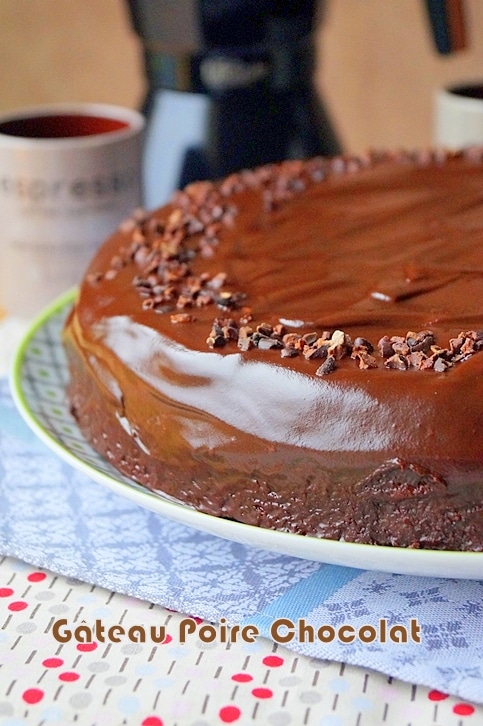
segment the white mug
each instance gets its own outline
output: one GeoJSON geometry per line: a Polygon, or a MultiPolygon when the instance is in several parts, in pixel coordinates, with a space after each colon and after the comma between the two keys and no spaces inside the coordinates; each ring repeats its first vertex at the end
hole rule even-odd
{"type": "Polygon", "coordinates": [[[142,205],[141,169],[144,117],[136,111],[126,108],[101,104],[78,103],[74,104],[51,104],[19,110],[0,116],[0,307],[9,314],[30,318],[56,296],[79,282],[95,250],[133,209],[142,205]]]}
{"type": "Polygon", "coordinates": [[[434,136],[434,144],[453,150],[457,150],[471,145],[483,145],[483,80],[477,82],[458,85],[438,90],[435,97],[434,136]]]}

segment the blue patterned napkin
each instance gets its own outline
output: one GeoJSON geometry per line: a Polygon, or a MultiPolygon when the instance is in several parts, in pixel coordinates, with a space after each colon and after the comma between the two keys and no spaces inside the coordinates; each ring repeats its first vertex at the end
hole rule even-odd
{"type": "Polygon", "coordinates": [[[14,407],[5,378],[0,380],[0,552],[53,571],[214,622],[224,617],[228,624],[252,625],[262,635],[279,641],[289,634],[295,635],[285,646],[306,655],[358,665],[483,704],[483,581],[459,581],[386,574],[320,564],[244,546],[179,525],[133,503],[87,478],[50,452],[29,430],[14,407]],[[420,638],[415,630],[407,643],[391,642],[389,635],[396,624],[409,630],[411,621],[420,627],[420,638]],[[361,632],[370,642],[362,642],[358,637],[344,644],[337,635],[349,639],[362,626],[373,626],[361,632]],[[298,637],[299,622],[305,624],[305,637],[298,637]],[[300,642],[309,639],[313,627],[314,642],[300,642]]]}

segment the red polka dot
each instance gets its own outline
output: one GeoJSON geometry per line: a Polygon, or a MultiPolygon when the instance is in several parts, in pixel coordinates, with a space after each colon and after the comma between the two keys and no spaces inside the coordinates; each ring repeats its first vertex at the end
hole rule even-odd
{"type": "Polygon", "coordinates": [[[169,644],[173,639],[171,635],[167,634],[165,638],[162,642],[161,644],[169,644]]]}
{"type": "Polygon", "coordinates": [[[24,601],[13,601],[15,602],[11,602],[8,606],[8,609],[12,611],[19,611],[23,610],[28,607],[28,603],[24,601]]]}
{"type": "Polygon", "coordinates": [[[235,706],[226,706],[221,708],[219,712],[219,718],[225,723],[231,723],[239,719],[241,715],[241,712],[239,708],[235,706]]]}
{"type": "Polygon", "coordinates": [[[58,675],[59,679],[60,680],[66,682],[70,682],[78,680],[81,676],[77,673],[73,672],[64,672],[58,675]]]}
{"type": "Polygon", "coordinates": [[[42,665],[47,668],[55,668],[60,667],[64,663],[63,659],[54,657],[50,658],[47,658],[42,661],[42,665]]]}
{"type": "Polygon", "coordinates": [[[41,701],[44,696],[44,692],[40,689],[36,688],[26,689],[22,695],[24,701],[29,704],[35,704],[41,701]]]}
{"type": "Polygon", "coordinates": [[[39,582],[45,579],[46,578],[46,574],[41,572],[34,572],[30,574],[29,574],[27,578],[28,581],[33,582],[39,582]]]}
{"type": "Polygon", "coordinates": [[[453,708],[453,712],[458,715],[463,716],[468,716],[473,714],[475,710],[475,708],[469,704],[462,703],[460,704],[456,704],[453,708]]]}
{"type": "Polygon", "coordinates": [[[163,726],[163,721],[159,718],[156,716],[149,716],[142,721],[141,726],[163,726]]]}
{"type": "Polygon", "coordinates": [[[432,701],[439,701],[444,700],[448,698],[448,694],[445,694],[437,690],[431,690],[428,694],[428,699],[432,701]]]}
{"type": "Polygon", "coordinates": [[[84,652],[88,652],[92,651],[96,649],[98,644],[95,642],[92,642],[88,643],[78,643],[76,647],[78,651],[84,652]]]}
{"type": "Polygon", "coordinates": [[[252,676],[246,673],[238,673],[236,674],[235,674],[231,677],[233,681],[240,682],[248,682],[253,680],[252,676]]]}
{"type": "Polygon", "coordinates": [[[274,655],[270,655],[263,658],[263,664],[269,667],[278,667],[282,666],[284,662],[284,658],[274,655]]]}
{"type": "Polygon", "coordinates": [[[261,688],[254,688],[252,691],[253,696],[257,697],[255,698],[266,699],[270,698],[274,695],[271,689],[263,688],[259,687],[261,688]]]}
{"type": "Polygon", "coordinates": [[[0,588],[0,597],[10,597],[14,592],[12,588],[4,587],[5,588],[0,588]]]}

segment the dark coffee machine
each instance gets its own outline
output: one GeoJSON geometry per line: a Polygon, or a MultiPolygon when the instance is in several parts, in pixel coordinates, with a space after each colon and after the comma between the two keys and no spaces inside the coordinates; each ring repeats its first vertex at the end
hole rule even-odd
{"type": "MultiPolygon", "coordinates": [[[[341,152],[340,145],[321,98],[314,88],[314,34],[324,10],[324,0],[127,0],[133,26],[142,43],[147,89],[144,110],[148,120],[145,150],[145,203],[149,208],[165,202],[173,190],[195,180],[220,178],[234,171],[284,159],[319,155],[330,156],[341,152]]],[[[435,49],[440,54],[451,53],[466,47],[464,0],[423,0],[435,49]]]]}
{"type": "Polygon", "coordinates": [[[313,35],[320,19],[321,3],[316,0],[128,0],[133,26],[142,40],[147,88],[144,109],[148,122],[145,150],[145,188],[146,206],[151,207],[164,202],[174,189],[196,180],[220,178],[234,171],[284,159],[323,155],[329,156],[340,152],[340,145],[320,97],[313,85],[314,63],[313,35]]]}

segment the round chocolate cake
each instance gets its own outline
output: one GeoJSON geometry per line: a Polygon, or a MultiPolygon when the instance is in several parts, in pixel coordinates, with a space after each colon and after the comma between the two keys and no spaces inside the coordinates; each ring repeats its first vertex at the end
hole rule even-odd
{"type": "Polygon", "coordinates": [[[69,394],[72,410],[88,440],[113,466],[152,490],[159,490],[201,511],[253,525],[324,538],[403,547],[483,551],[483,149],[457,153],[371,154],[366,157],[292,161],[237,173],[218,183],[198,182],[175,194],[168,205],[151,213],[137,211],[107,240],[91,263],[63,334],[71,373],[69,394]]]}

